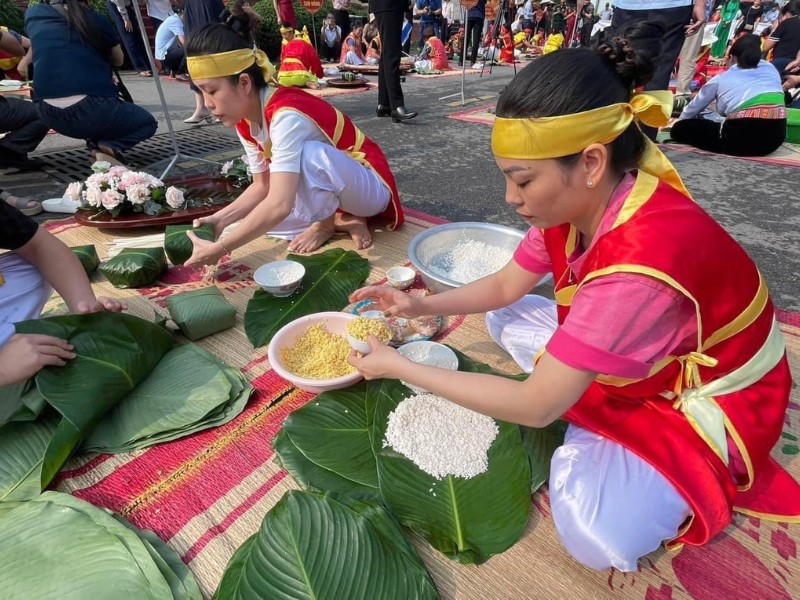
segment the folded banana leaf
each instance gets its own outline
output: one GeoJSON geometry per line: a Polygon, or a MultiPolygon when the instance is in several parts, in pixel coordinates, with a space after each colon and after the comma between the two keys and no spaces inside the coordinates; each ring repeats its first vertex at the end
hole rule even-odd
{"type": "Polygon", "coordinates": [[[215,597],[219,600],[296,600],[316,598],[323,599],[426,600],[438,598],[436,589],[415,549],[405,538],[395,520],[380,506],[347,498],[299,491],[289,491],[264,518],[260,530],[240,547],[229,562],[215,597]]]}
{"type": "Polygon", "coordinates": [[[173,295],[166,298],[167,307],[172,319],[187,338],[193,341],[236,326],[236,308],[227,301],[216,285],[173,295]]]}
{"type": "Polygon", "coordinates": [[[149,376],[111,410],[89,434],[82,447],[83,452],[93,451],[111,453],[129,452],[189,435],[230,421],[242,412],[253,389],[240,371],[221,364],[217,358],[194,344],[185,344],[175,348],[164,356],[149,376]]]}
{"type": "Polygon", "coordinates": [[[104,312],[88,315],[66,315],[16,323],[17,333],[49,335],[67,340],[73,345],[77,357],[62,367],[44,367],[33,379],[34,387],[20,397],[7,423],[0,428],[0,500],[24,500],[38,495],[51,480],[87,434],[103,416],[148,376],[161,359],[173,346],[172,336],[162,328],[131,315],[104,312]]]}
{"type": "Polygon", "coordinates": [[[214,225],[208,224],[204,224],[195,229],[190,223],[189,225],[171,225],[166,227],[165,232],[165,240],[164,247],[168,258],[173,265],[181,265],[190,257],[193,251],[193,244],[186,234],[188,231],[192,231],[196,234],[198,238],[209,241],[215,241],[214,225]]]}
{"type": "Polygon", "coordinates": [[[101,266],[100,270],[116,288],[136,288],[151,285],[167,270],[166,258],[162,247],[156,248],[127,248],[101,266]]]}
{"type": "Polygon", "coordinates": [[[0,579],[3,583],[3,598],[58,598],[62,600],[83,600],[87,598],[140,598],[193,600],[202,598],[197,582],[175,552],[151,532],[141,531],[119,517],[66,494],[47,492],[27,502],[8,502],[0,504],[0,579]]]}
{"type": "Polygon", "coordinates": [[[287,258],[305,265],[306,272],[300,289],[290,297],[278,298],[260,289],[256,291],[247,306],[244,318],[245,331],[250,342],[257,348],[269,343],[275,333],[286,324],[302,316],[318,312],[341,310],[349,304],[348,296],[365,282],[370,270],[368,261],[355,252],[336,248],[317,254],[307,256],[290,254],[287,258]]]}
{"type": "Polygon", "coordinates": [[[87,276],[91,276],[99,266],[100,262],[96,249],[94,245],[73,246],[71,249],[81,263],[87,275],[87,276]]]}

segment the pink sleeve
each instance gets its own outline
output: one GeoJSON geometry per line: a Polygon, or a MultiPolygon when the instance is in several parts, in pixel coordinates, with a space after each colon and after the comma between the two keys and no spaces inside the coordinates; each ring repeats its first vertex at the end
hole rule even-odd
{"type": "Polygon", "coordinates": [[[649,277],[633,274],[614,274],[593,280],[584,285],[575,296],[568,316],[549,341],[547,351],[556,358],[573,368],[626,378],[645,378],[653,364],[671,354],[683,354],[696,348],[697,330],[695,308],[691,301],[669,286],[649,277]]]}
{"type": "Polygon", "coordinates": [[[546,249],[543,236],[540,229],[533,227],[528,230],[524,238],[517,248],[514,254],[514,261],[524,269],[530,272],[538,274],[550,273],[552,269],[549,255],[546,249]]]}

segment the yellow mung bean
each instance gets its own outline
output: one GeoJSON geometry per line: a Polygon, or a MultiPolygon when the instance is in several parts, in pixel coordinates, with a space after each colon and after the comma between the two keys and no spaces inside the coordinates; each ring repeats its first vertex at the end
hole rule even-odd
{"type": "Polygon", "coordinates": [[[383,343],[387,343],[392,337],[392,333],[384,320],[378,318],[358,317],[348,322],[347,327],[347,331],[350,335],[358,340],[366,341],[370,335],[374,335],[383,343]]]}
{"type": "Polygon", "coordinates": [[[350,347],[347,341],[343,336],[331,333],[325,327],[324,323],[317,323],[308,327],[305,333],[298,337],[292,346],[281,349],[280,356],[284,367],[289,371],[304,378],[321,380],[340,377],[354,372],[355,368],[347,363],[347,358],[350,352],[350,347]]]}

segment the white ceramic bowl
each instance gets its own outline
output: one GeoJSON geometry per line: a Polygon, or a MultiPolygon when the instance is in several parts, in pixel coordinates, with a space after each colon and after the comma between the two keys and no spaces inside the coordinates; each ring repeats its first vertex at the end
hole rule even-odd
{"type": "MultiPolygon", "coordinates": [[[[428,341],[417,341],[402,345],[398,349],[399,353],[413,362],[420,364],[451,370],[458,370],[458,357],[451,349],[444,345],[436,342],[428,341]]],[[[416,393],[426,393],[427,390],[411,384],[400,381],[416,393]]]]}
{"type": "Polygon", "coordinates": [[[346,337],[351,348],[357,351],[363,355],[367,355],[371,352],[371,348],[367,342],[359,340],[348,333],[346,337]]]}
{"type": "Polygon", "coordinates": [[[281,328],[273,337],[268,348],[268,359],[271,366],[276,373],[302,390],[316,393],[348,387],[361,380],[362,376],[356,372],[336,378],[326,379],[310,379],[299,376],[287,370],[280,361],[281,349],[293,346],[297,338],[306,332],[308,327],[323,321],[327,330],[338,335],[346,336],[347,323],[356,317],[352,314],[337,312],[322,312],[298,318],[281,328]]]}
{"type": "Polygon", "coordinates": [[[256,282],[264,290],[276,297],[285,297],[294,293],[299,286],[305,274],[305,267],[301,264],[297,262],[288,260],[281,260],[265,264],[260,267],[254,272],[253,277],[256,282]]]}
{"type": "Polygon", "coordinates": [[[416,271],[410,267],[400,266],[390,268],[387,272],[387,277],[389,285],[397,289],[403,290],[409,288],[413,283],[416,276],[416,271]]]}

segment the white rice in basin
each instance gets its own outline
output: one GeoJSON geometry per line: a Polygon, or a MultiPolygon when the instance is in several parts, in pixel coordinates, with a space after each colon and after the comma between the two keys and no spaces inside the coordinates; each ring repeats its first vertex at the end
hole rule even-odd
{"type": "Polygon", "coordinates": [[[513,250],[490,245],[481,241],[462,239],[451,247],[436,255],[429,263],[428,268],[435,274],[463,284],[469,283],[500,271],[511,259],[513,255],[513,250]]]}
{"type": "Polygon", "coordinates": [[[400,402],[394,411],[390,413],[383,446],[390,447],[410,460],[423,471],[438,479],[450,475],[467,479],[477,476],[488,469],[488,452],[499,431],[493,419],[465,408],[433,394],[417,394],[400,402]]]}

